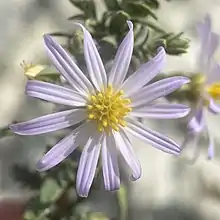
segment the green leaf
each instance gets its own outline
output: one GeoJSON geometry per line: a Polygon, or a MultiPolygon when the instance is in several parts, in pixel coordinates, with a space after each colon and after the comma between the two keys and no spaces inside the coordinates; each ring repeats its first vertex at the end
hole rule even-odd
{"type": "Polygon", "coordinates": [[[117,0],[104,0],[106,6],[108,10],[120,10],[120,6],[117,0]]]}
{"type": "Polygon", "coordinates": [[[123,11],[119,11],[113,15],[111,20],[110,23],[110,27],[109,25],[110,32],[111,34],[115,34],[119,35],[120,33],[124,33],[125,28],[127,25],[126,21],[129,20],[130,20],[130,16],[125,12],[123,11]]]}
{"type": "Polygon", "coordinates": [[[102,42],[105,42],[113,46],[114,47],[118,46],[117,45],[116,40],[115,42],[115,38],[114,38],[110,35],[102,38],[101,39],[100,41],[102,42]]]}
{"type": "Polygon", "coordinates": [[[103,214],[104,213],[98,212],[90,212],[87,214],[87,218],[85,219],[90,220],[108,220],[110,219],[103,214]]]}
{"type": "Polygon", "coordinates": [[[169,47],[182,48],[187,49],[189,46],[189,40],[185,39],[176,39],[172,41],[168,41],[167,39],[166,43],[167,41],[167,45],[171,46],[169,47]]]}
{"type": "Polygon", "coordinates": [[[147,43],[149,36],[149,29],[147,29],[144,27],[142,25],[139,31],[135,36],[135,46],[137,45],[142,47],[144,45],[147,43]]]}
{"type": "Polygon", "coordinates": [[[61,188],[56,181],[57,180],[55,180],[51,178],[47,178],[43,183],[40,190],[40,199],[41,203],[48,203],[52,202],[61,191],[61,188]]]}
{"type": "Polygon", "coordinates": [[[157,20],[157,17],[156,16],[150,7],[146,4],[140,2],[136,2],[132,1],[133,2],[128,2],[125,6],[125,11],[132,17],[143,17],[150,16],[156,20],[157,20]]]}
{"type": "Polygon", "coordinates": [[[159,47],[161,46],[166,47],[167,47],[166,40],[162,39],[158,39],[152,43],[152,47],[154,51],[155,50],[159,47]]]}
{"type": "Polygon", "coordinates": [[[66,47],[68,51],[69,50],[73,55],[79,54],[78,53],[82,52],[83,46],[83,38],[82,31],[79,29],[77,30],[73,33],[72,37],[68,38],[67,39],[66,47]]]}
{"type": "Polygon", "coordinates": [[[152,8],[157,9],[159,8],[159,2],[156,0],[143,0],[148,6],[152,8]]]}
{"type": "Polygon", "coordinates": [[[167,46],[174,48],[179,48],[188,49],[189,45],[189,42],[181,39],[168,43],[167,41],[167,46]]]}
{"type": "Polygon", "coordinates": [[[183,32],[181,32],[175,35],[174,34],[170,35],[167,39],[167,41],[170,41],[168,42],[175,40],[179,38],[183,35],[183,32]]]}
{"type": "Polygon", "coordinates": [[[174,35],[171,33],[159,33],[161,34],[157,35],[157,38],[160,39],[167,39],[171,37],[172,36],[174,35]]]}
{"type": "Polygon", "coordinates": [[[150,21],[144,20],[140,18],[133,18],[135,19],[131,19],[134,21],[141,24],[146,26],[147,27],[151,28],[153,30],[162,34],[166,33],[165,32],[164,30],[152,22],[150,21]]]}
{"type": "Polygon", "coordinates": [[[96,11],[95,4],[93,0],[85,0],[87,1],[82,0],[78,1],[80,0],[69,0],[72,4],[78,8],[83,11],[86,18],[96,18],[96,11]]]}
{"type": "Polygon", "coordinates": [[[174,55],[179,55],[185,53],[187,53],[187,49],[181,48],[174,48],[170,47],[172,48],[168,47],[166,49],[167,54],[174,55]]]}
{"type": "Polygon", "coordinates": [[[69,37],[72,35],[68,33],[58,32],[53,32],[48,34],[55,37],[69,37]]]}
{"type": "Polygon", "coordinates": [[[189,46],[189,40],[185,39],[180,39],[180,38],[183,34],[183,32],[179,32],[181,33],[175,35],[173,34],[166,39],[166,43],[167,53],[174,55],[178,55],[184,53],[186,53],[189,46]]]}

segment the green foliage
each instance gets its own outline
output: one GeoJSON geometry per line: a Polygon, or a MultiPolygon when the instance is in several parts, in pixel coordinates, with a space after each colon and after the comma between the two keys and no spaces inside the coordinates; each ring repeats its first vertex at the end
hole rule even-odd
{"type": "Polygon", "coordinates": [[[43,203],[48,203],[52,202],[61,191],[61,188],[55,179],[52,178],[48,178],[44,180],[41,186],[40,193],[40,201],[43,203]]]}
{"type": "Polygon", "coordinates": [[[96,18],[96,9],[95,4],[93,0],[89,0],[89,1],[87,0],[83,1],[75,0],[69,0],[72,4],[84,12],[85,18],[96,18]]]}
{"type": "Polygon", "coordinates": [[[157,20],[157,18],[155,14],[151,8],[145,3],[139,2],[130,1],[125,4],[124,9],[131,17],[142,17],[146,18],[148,16],[152,17],[153,19],[157,20]]]}
{"type": "Polygon", "coordinates": [[[109,31],[110,35],[116,35],[116,37],[119,32],[122,36],[127,26],[126,23],[127,20],[130,20],[130,15],[123,11],[118,11],[112,15],[109,26],[109,31]]]}
{"type": "MultiPolygon", "coordinates": [[[[94,4],[95,1],[87,1],[86,5],[91,4],[92,14],[87,12],[87,8],[82,8],[82,2],[70,0],[73,5],[81,10],[82,14],[71,16],[68,20],[79,20],[83,21],[95,39],[100,43],[108,37],[116,39],[112,42],[117,42],[117,44],[111,44],[116,49],[124,36],[128,28],[126,22],[127,20],[131,20],[134,24],[134,30],[140,30],[135,32],[135,37],[136,41],[139,41],[139,37],[145,39],[138,44],[136,42],[134,49],[134,55],[142,62],[147,60],[154,55],[158,46],[163,45],[165,48],[167,53],[171,55],[179,55],[187,52],[189,44],[188,40],[187,40],[182,37],[182,33],[175,34],[173,33],[169,33],[160,26],[155,12],[159,7],[159,2],[156,0],[136,0],[138,1],[125,0],[121,1],[117,0],[103,0],[106,7],[106,9],[102,14],[100,19],[97,19],[96,11],[100,4],[94,4]],[[151,37],[149,39],[149,32],[151,37]],[[145,33],[142,32],[146,29],[145,33]]],[[[77,39],[77,46],[73,39],[73,41],[69,41],[68,48],[71,48],[71,44],[74,44],[74,48],[71,52],[75,54],[82,49],[82,40],[77,39]]],[[[71,34],[65,37],[74,39],[77,37],[71,34]]]]}

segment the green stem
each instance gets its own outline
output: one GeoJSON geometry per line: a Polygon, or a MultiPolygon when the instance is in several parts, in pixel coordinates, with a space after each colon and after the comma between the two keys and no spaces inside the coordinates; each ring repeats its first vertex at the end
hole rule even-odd
{"type": "Polygon", "coordinates": [[[120,189],[116,192],[117,199],[119,207],[119,219],[122,220],[127,220],[128,210],[128,205],[127,190],[125,185],[121,184],[121,185],[120,189]]]}
{"type": "Polygon", "coordinates": [[[166,33],[163,29],[154,24],[153,22],[149,21],[136,18],[135,18],[133,19],[132,20],[132,21],[145,25],[149,27],[157,32],[162,33],[166,33]]]}

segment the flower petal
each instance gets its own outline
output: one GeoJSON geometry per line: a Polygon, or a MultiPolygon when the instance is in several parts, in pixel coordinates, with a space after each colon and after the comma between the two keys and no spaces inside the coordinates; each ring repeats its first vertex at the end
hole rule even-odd
{"type": "Polygon", "coordinates": [[[121,153],[121,154],[128,165],[131,168],[132,172],[132,180],[134,180],[134,181],[140,178],[142,172],[141,167],[141,166],[138,159],[137,158],[133,149],[130,141],[123,129],[121,129],[120,132],[113,132],[114,137],[118,148],[121,153]]]}
{"type": "Polygon", "coordinates": [[[207,14],[203,22],[198,23],[197,28],[198,35],[200,39],[200,49],[198,59],[198,63],[199,71],[205,71],[206,73],[205,67],[206,69],[207,60],[207,56],[208,52],[207,51],[209,47],[209,41],[211,30],[211,19],[209,14],[207,14]]]}
{"type": "Polygon", "coordinates": [[[220,64],[213,62],[212,68],[208,76],[207,75],[206,85],[211,85],[209,84],[220,82],[220,64]]]}
{"type": "Polygon", "coordinates": [[[214,141],[213,136],[207,126],[208,139],[209,139],[208,154],[208,159],[210,160],[214,158],[215,151],[214,146],[214,141]]]}
{"type": "Polygon", "coordinates": [[[100,152],[101,145],[101,141],[100,143],[102,137],[101,133],[95,133],[97,134],[92,137],[90,137],[84,148],[80,158],[80,160],[77,173],[76,188],[79,195],[79,196],[83,197],[87,197],[94,177],[97,165],[100,152]]]}
{"type": "Polygon", "coordinates": [[[84,54],[86,62],[89,75],[93,83],[97,90],[99,90],[99,91],[103,89],[103,87],[106,87],[107,83],[107,78],[105,69],[102,61],[98,51],[93,40],[91,35],[86,29],[84,26],[78,23],[77,24],[82,28],[84,35],[84,54]]]}
{"type": "Polygon", "coordinates": [[[118,162],[117,158],[117,154],[116,145],[115,141],[113,137],[108,135],[105,135],[103,140],[102,151],[102,161],[103,173],[105,189],[111,191],[116,190],[120,188],[120,179],[118,162]]]}
{"type": "Polygon", "coordinates": [[[167,137],[166,137],[161,134],[157,133],[157,132],[145,127],[139,122],[133,120],[129,118],[126,119],[127,123],[127,127],[124,129],[146,142],[151,144],[154,147],[167,153],[175,155],[179,155],[181,151],[181,150],[177,143],[167,137]]]}
{"type": "Polygon", "coordinates": [[[219,35],[215,33],[210,32],[212,33],[210,35],[209,44],[207,50],[207,55],[209,59],[211,59],[216,51],[218,47],[219,43],[219,35]]]}
{"type": "Polygon", "coordinates": [[[162,69],[163,68],[165,63],[166,53],[163,47],[160,47],[159,46],[157,55],[150,60],[146,63],[140,66],[140,68],[126,80],[123,84],[121,88],[125,93],[126,96],[130,96],[131,95],[137,91],[153,79],[162,69]]]}
{"type": "Polygon", "coordinates": [[[158,81],[147,86],[141,89],[130,97],[131,101],[131,106],[134,107],[140,107],[149,103],[161,97],[163,97],[169,94],[179,88],[184,84],[188,83],[189,81],[188,77],[176,76],[175,77],[171,77],[158,81]]]}
{"type": "Polygon", "coordinates": [[[93,86],[87,78],[79,68],[74,62],[71,56],[57,43],[48,35],[45,35],[44,38],[46,48],[49,55],[53,63],[57,69],[64,77],[70,84],[73,88],[83,95],[87,96],[89,92],[93,92],[94,90],[93,86]]]}
{"type": "Polygon", "coordinates": [[[220,112],[220,106],[219,105],[215,103],[213,99],[211,99],[209,100],[209,104],[208,108],[209,106],[209,111],[214,114],[219,114],[220,112]]]}
{"type": "Polygon", "coordinates": [[[36,135],[40,134],[47,133],[69,127],[80,122],[86,118],[86,114],[84,109],[78,109],[74,110],[68,110],[56,113],[50,114],[40,117],[24,122],[10,125],[10,129],[15,133],[22,135],[36,135]]]}
{"type": "Polygon", "coordinates": [[[193,117],[189,122],[187,125],[187,127],[189,130],[190,131],[194,133],[198,133],[202,131],[203,127],[203,124],[199,124],[197,120],[196,121],[196,117],[193,117]]]}
{"type": "Polygon", "coordinates": [[[67,157],[68,157],[70,153],[74,151],[75,150],[77,146],[75,143],[75,138],[77,134],[76,133],[72,133],[66,137],[59,142],[51,149],[47,152],[44,156],[37,164],[37,170],[41,172],[44,171],[48,170],[55,166],[61,162],[67,157]],[[69,153],[69,154],[66,154],[66,151],[70,152],[69,153]],[[71,148],[71,152],[70,150],[71,148]]]}
{"type": "Polygon", "coordinates": [[[85,123],[78,127],[70,134],[57,143],[53,148],[48,151],[38,163],[37,166],[37,170],[41,172],[49,169],[55,166],[61,162],[71,154],[79,145],[84,143],[88,139],[92,132],[91,128],[90,123],[85,123]]]}
{"type": "Polygon", "coordinates": [[[180,104],[155,104],[157,105],[148,106],[136,109],[137,108],[133,108],[131,113],[129,113],[133,116],[140,117],[149,117],[154,118],[169,119],[180,118],[185,116],[189,113],[190,109],[188,106],[180,104]]]}
{"type": "Polygon", "coordinates": [[[128,71],[132,55],[133,50],[134,38],[133,29],[133,25],[131,21],[127,21],[128,25],[130,30],[129,31],[123,40],[119,47],[115,56],[113,65],[109,75],[108,84],[113,85],[114,88],[118,88],[122,83],[126,76],[127,72],[128,71]]]}
{"type": "Polygon", "coordinates": [[[187,126],[190,132],[194,133],[198,133],[202,131],[204,127],[205,123],[204,116],[204,110],[202,107],[198,109],[195,114],[189,122],[187,126]]]}
{"type": "Polygon", "coordinates": [[[199,59],[198,62],[199,72],[202,72],[208,75],[210,73],[212,66],[212,60],[213,56],[217,49],[219,44],[219,35],[216,35],[218,34],[212,32],[211,29],[212,29],[211,18],[209,14],[207,14],[204,20],[204,22],[202,22],[197,25],[197,29],[201,44],[200,45],[200,50],[198,58],[199,59]]]}
{"type": "Polygon", "coordinates": [[[206,15],[203,22],[199,22],[197,25],[197,30],[202,46],[205,46],[206,42],[208,41],[209,35],[211,31],[211,26],[212,26],[211,22],[211,18],[209,14],[206,14],[206,15]]]}
{"type": "Polygon", "coordinates": [[[87,100],[78,93],[72,90],[64,87],[49,83],[35,80],[30,80],[27,82],[26,89],[26,94],[30,96],[38,98],[55,103],[60,104],[71,106],[85,106],[86,101],[87,100]]]}

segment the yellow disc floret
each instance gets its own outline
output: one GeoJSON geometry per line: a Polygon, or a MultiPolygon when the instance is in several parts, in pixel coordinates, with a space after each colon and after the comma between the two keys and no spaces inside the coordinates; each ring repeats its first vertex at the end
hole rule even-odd
{"type": "Polygon", "coordinates": [[[113,90],[112,86],[108,86],[108,88],[103,91],[91,96],[89,101],[87,105],[88,114],[88,118],[89,120],[93,120],[96,122],[98,130],[101,132],[104,131],[108,132],[112,129],[116,131],[119,131],[119,126],[126,126],[126,121],[125,123],[124,117],[133,109],[128,105],[131,103],[130,99],[124,98],[123,96],[123,92],[122,90],[117,92],[113,91],[113,90]]]}
{"type": "Polygon", "coordinates": [[[220,99],[220,82],[216,82],[208,85],[205,85],[207,80],[204,74],[195,74],[191,79],[191,90],[196,96],[201,97],[202,95],[204,104],[206,106],[210,105],[209,104],[209,100],[207,96],[203,94],[208,93],[213,99],[218,100],[220,99]]]}
{"type": "Polygon", "coordinates": [[[220,83],[218,82],[216,83],[214,83],[207,87],[207,91],[212,98],[216,100],[218,99],[219,101],[220,97],[220,83]]]}

